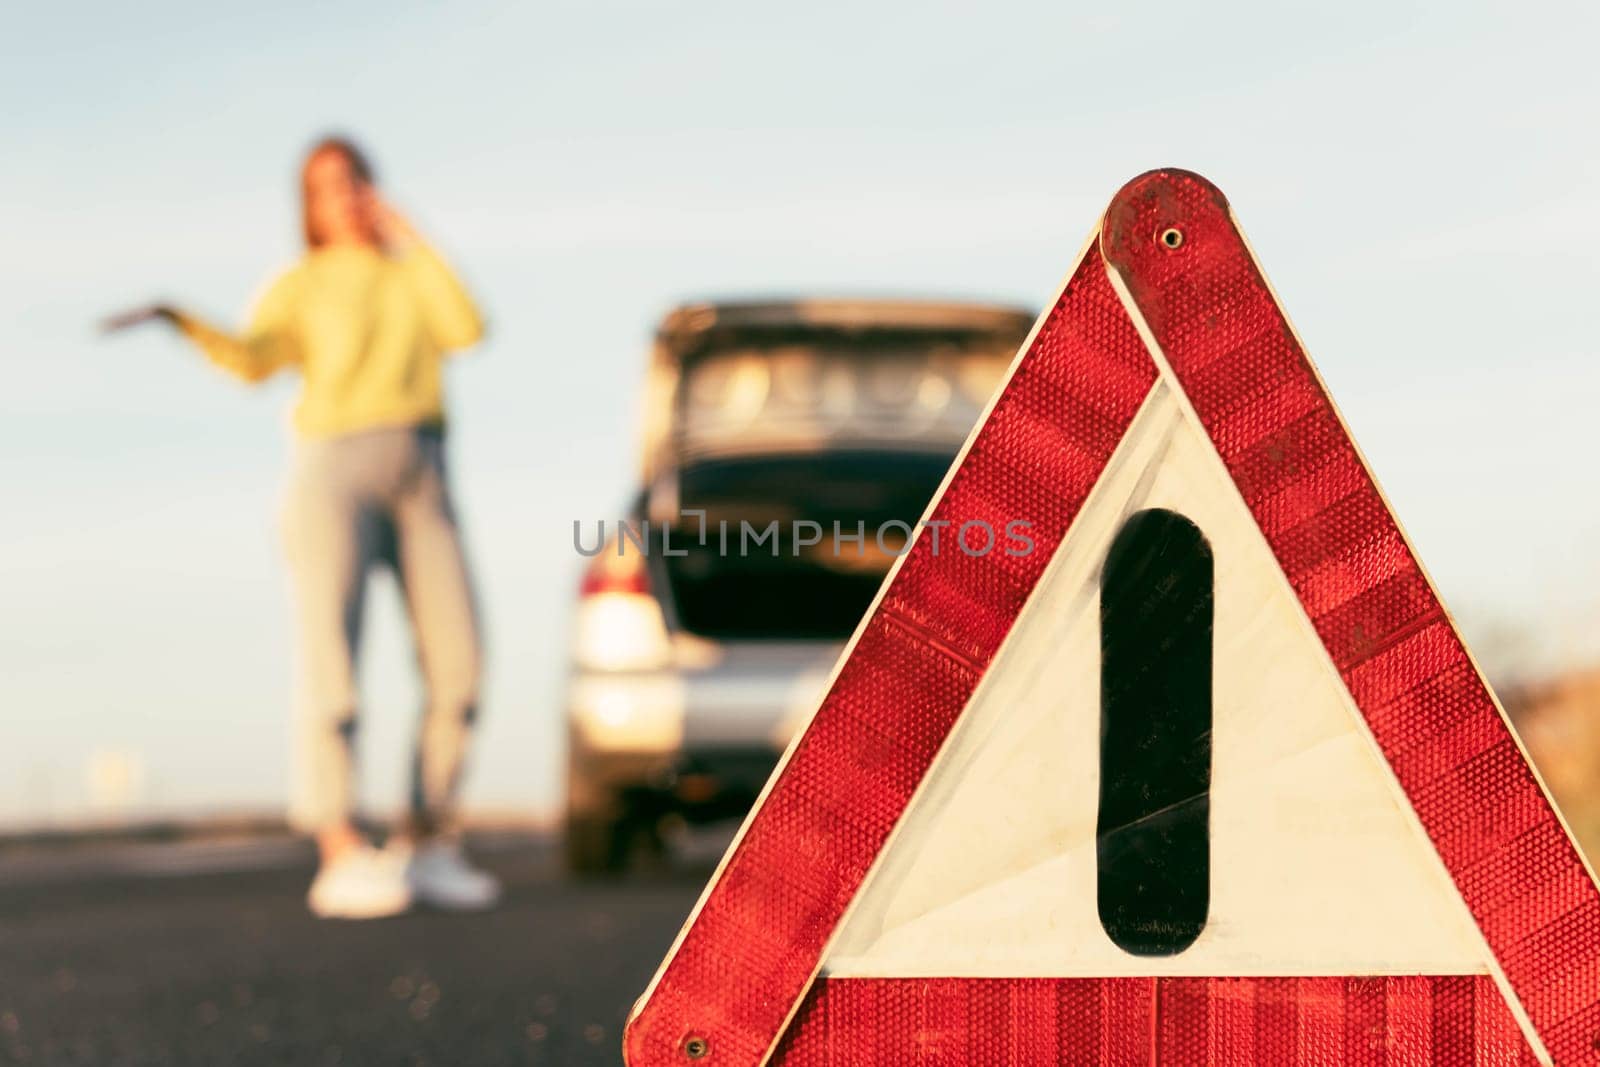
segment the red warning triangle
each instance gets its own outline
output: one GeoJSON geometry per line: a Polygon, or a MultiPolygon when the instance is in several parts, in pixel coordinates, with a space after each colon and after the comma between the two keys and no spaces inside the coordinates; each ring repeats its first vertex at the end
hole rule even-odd
{"type": "Polygon", "coordinates": [[[825,699],[783,760],[627,1025],[624,1054],[631,1067],[856,1067],[868,1064],[1600,1064],[1600,890],[1388,507],[1214,185],[1170,169],[1141,176],[1119,192],[1054,304],[1041,318],[837,667],[825,699]]]}

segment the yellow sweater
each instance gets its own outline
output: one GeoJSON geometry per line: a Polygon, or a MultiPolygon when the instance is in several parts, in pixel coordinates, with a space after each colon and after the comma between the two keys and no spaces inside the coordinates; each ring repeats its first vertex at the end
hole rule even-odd
{"type": "Polygon", "coordinates": [[[470,297],[443,260],[423,245],[392,255],[361,246],[333,246],[313,251],[274,282],[260,300],[243,335],[233,335],[183,313],[178,324],[214,363],[248,382],[259,382],[290,365],[299,369],[304,383],[294,419],[300,436],[323,437],[380,427],[435,423],[443,420],[442,360],[446,354],[475,344],[483,334],[482,320],[470,297]]]}

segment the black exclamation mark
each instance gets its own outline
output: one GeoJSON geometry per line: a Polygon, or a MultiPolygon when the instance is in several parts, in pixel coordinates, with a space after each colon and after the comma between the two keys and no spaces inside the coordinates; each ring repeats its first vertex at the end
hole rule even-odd
{"type": "Polygon", "coordinates": [[[1128,518],[1110,548],[1101,580],[1101,777],[1097,840],[1099,918],[1110,939],[1127,952],[1147,956],[1177,954],[1191,945],[1206,925],[1209,906],[1209,792],[1211,763],[1214,561],[1207,541],[1192,521],[1172,511],[1151,508],[1128,518]]]}

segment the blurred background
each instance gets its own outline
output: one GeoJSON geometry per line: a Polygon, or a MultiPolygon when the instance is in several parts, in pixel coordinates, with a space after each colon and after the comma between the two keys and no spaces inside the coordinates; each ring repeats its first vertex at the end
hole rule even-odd
{"type": "MultiPolygon", "coordinates": [[[[303,148],[321,132],[348,131],[370,150],[387,193],[458,266],[490,316],[490,339],[449,371],[457,494],[486,612],[490,676],[466,800],[474,825],[521,832],[556,826],[564,806],[565,698],[583,560],[573,549],[573,525],[630,514],[644,486],[639,451],[653,330],[670,308],[688,301],[834,296],[946,298],[1035,312],[1050,297],[1110,195],[1132,174],[1169,162],[1203,172],[1223,187],[1376,472],[1581,836],[1600,846],[1600,498],[1590,491],[1597,343],[1587,309],[1600,287],[1600,83],[1590,57],[1594,7],[1356,3],[1293,11],[1280,5],[853,5],[395,4],[328,7],[292,2],[227,10],[201,3],[34,5],[0,15],[0,350],[9,386],[0,392],[0,824],[16,840],[160,825],[273,825],[287,788],[290,629],[277,527],[294,381],[243,390],[161,330],[102,341],[93,323],[118,306],[162,296],[236,323],[263,282],[300,254],[295,173],[303,148]]],[[[375,583],[364,658],[363,799],[378,814],[398,808],[418,697],[398,595],[387,579],[375,583]]],[[[605,986],[591,1020],[520,1007],[509,1063],[552,1047],[558,1016],[571,1063],[612,1040],[624,1000],[605,986]]],[[[619,986],[636,992],[691,899],[697,876],[676,887],[651,928],[619,986]]],[[[387,959],[372,972],[405,1010],[428,977],[387,959]]],[[[0,1006],[0,1036],[50,1063],[17,1011],[0,1006]]],[[[78,988],[83,976],[41,956],[39,981],[78,988]]],[[[600,908],[596,937],[625,942],[613,912],[600,908]]],[[[226,983],[212,1010],[245,1010],[226,983]]]]}

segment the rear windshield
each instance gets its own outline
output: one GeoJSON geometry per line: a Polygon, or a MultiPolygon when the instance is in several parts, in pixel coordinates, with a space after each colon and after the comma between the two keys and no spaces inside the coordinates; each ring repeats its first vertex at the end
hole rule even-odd
{"type": "Polygon", "coordinates": [[[729,344],[702,351],[685,360],[674,416],[676,449],[681,463],[706,455],[804,449],[832,442],[925,444],[952,448],[960,444],[1002,376],[1016,348],[1017,338],[955,333],[865,332],[846,334],[780,334],[764,338],[760,344],[729,344]]]}

